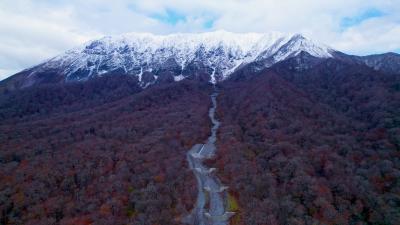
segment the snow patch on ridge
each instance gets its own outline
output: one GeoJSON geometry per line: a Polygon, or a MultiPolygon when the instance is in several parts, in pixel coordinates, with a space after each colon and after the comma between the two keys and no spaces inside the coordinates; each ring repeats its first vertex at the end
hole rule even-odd
{"type": "Polygon", "coordinates": [[[215,69],[214,67],[213,70],[213,71],[211,75],[210,82],[210,83],[215,84],[216,84],[215,69]]]}
{"type": "Polygon", "coordinates": [[[176,81],[177,82],[182,80],[186,78],[181,74],[177,76],[174,76],[174,81],[176,81]]]}

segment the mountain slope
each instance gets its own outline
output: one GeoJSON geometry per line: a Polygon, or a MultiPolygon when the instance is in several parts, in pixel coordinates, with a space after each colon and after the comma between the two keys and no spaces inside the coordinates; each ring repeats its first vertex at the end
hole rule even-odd
{"type": "Polygon", "coordinates": [[[198,80],[215,83],[228,79],[234,73],[247,66],[247,72],[256,72],[272,66],[277,63],[298,55],[302,53],[306,53],[318,59],[336,58],[350,63],[369,66],[375,70],[393,74],[400,74],[400,55],[395,53],[387,53],[378,55],[360,56],[350,55],[340,52],[320,43],[310,40],[299,34],[287,35],[275,32],[267,33],[232,33],[224,31],[216,31],[207,33],[158,35],[146,33],[130,33],[117,36],[109,36],[89,42],[66,52],[40,64],[16,74],[0,82],[0,92],[8,91],[37,85],[84,81],[97,77],[117,75],[127,75],[133,78],[142,89],[155,84],[176,82],[185,79],[198,80]]]}
{"type": "Polygon", "coordinates": [[[400,74],[400,55],[395,53],[383,53],[385,54],[380,54],[365,56],[359,57],[359,59],[365,63],[368,66],[375,69],[376,70],[382,71],[394,74],[400,74]]]}
{"type": "Polygon", "coordinates": [[[343,60],[349,63],[366,65],[367,66],[377,71],[380,71],[385,73],[396,74],[400,74],[400,54],[395,53],[391,52],[387,53],[370,55],[363,56],[351,55],[343,54],[345,53],[334,51],[336,52],[332,52],[333,57],[339,59],[343,60]]]}

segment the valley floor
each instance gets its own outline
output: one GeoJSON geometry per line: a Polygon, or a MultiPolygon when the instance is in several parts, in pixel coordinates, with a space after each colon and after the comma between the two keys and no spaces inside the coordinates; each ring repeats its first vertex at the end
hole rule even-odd
{"type": "Polygon", "coordinates": [[[209,111],[209,116],[213,124],[210,136],[205,144],[195,144],[188,153],[187,158],[190,167],[197,179],[198,193],[196,204],[190,215],[184,219],[184,222],[197,225],[225,225],[229,223],[229,218],[235,213],[226,211],[227,197],[226,186],[223,186],[216,175],[215,168],[209,168],[203,164],[203,160],[211,158],[215,156],[217,150],[215,144],[217,140],[217,133],[220,123],[215,117],[215,114],[217,106],[217,99],[218,93],[215,89],[214,92],[211,96],[212,106],[209,111]]]}

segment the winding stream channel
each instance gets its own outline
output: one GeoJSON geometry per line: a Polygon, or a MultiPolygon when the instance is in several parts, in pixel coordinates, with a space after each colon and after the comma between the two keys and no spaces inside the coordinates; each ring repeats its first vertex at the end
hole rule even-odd
{"type": "Polygon", "coordinates": [[[211,134],[207,140],[206,143],[194,145],[187,153],[187,159],[190,168],[193,172],[197,180],[198,194],[196,203],[190,215],[185,218],[184,222],[195,225],[225,225],[229,224],[229,218],[235,213],[226,211],[227,205],[227,187],[222,185],[216,175],[216,168],[208,168],[203,164],[203,160],[214,157],[216,150],[216,134],[219,127],[220,123],[215,117],[218,92],[214,87],[214,92],[211,94],[212,106],[209,110],[209,116],[212,122],[211,134]]]}

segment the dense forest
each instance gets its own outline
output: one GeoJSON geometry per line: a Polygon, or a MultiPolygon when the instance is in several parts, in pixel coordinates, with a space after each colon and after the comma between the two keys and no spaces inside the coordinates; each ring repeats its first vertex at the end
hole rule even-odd
{"type": "Polygon", "coordinates": [[[254,225],[269,224],[399,224],[400,218],[400,76],[384,74],[364,67],[334,60],[321,61],[311,68],[300,68],[302,58],[298,57],[281,63],[252,77],[239,75],[234,81],[225,82],[221,92],[219,114],[222,124],[219,136],[219,157],[211,162],[220,169],[223,182],[230,186],[231,194],[236,197],[239,204],[239,211],[231,224],[250,224],[254,225]]]}
{"type": "MultiPolygon", "coordinates": [[[[217,114],[221,126],[218,131],[216,157],[206,162],[209,167],[217,167],[220,181],[229,187],[228,204],[229,210],[237,212],[230,222],[234,225],[262,225],[267,224],[314,225],[318,224],[359,225],[363,224],[396,225],[400,220],[400,75],[380,72],[362,65],[335,59],[318,59],[301,54],[261,71],[252,71],[255,67],[242,68],[229,79],[216,85],[219,92],[217,114]]],[[[212,86],[203,81],[186,79],[179,82],[161,83],[142,90],[134,79],[128,76],[112,75],[81,82],[71,82],[64,84],[51,84],[0,93],[0,224],[57,225],[121,224],[156,225],[182,224],[181,220],[193,207],[197,192],[196,181],[186,162],[186,152],[196,143],[202,143],[209,135],[211,124],[208,115],[212,86]]]]}
{"type": "Polygon", "coordinates": [[[207,137],[210,125],[207,114],[211,103],[208,94],[211,88],[198,83],[187,81],[155,87],[141,92],[125,77],[116,78],[103,78],[85,83],[78,83],[61,86],[46,86],[39,88],[22,90],[18,93],[9,93],[1,99],[0,126],[0,224],[46,225],[51,224],[75,225],[94,224],[180,224],[180,217],[186,214],[192,208],[196,193],[195,179],[187,167],[186,152],[193,144],[203,140],[207,137]]]}

